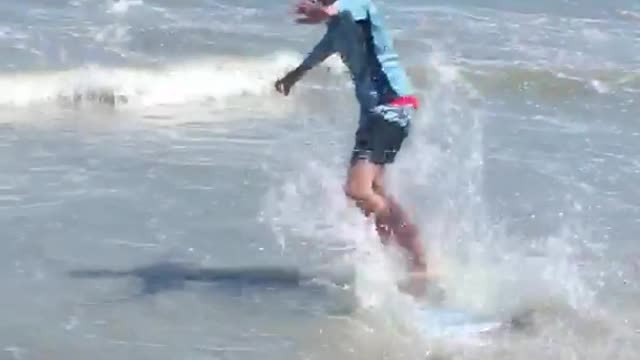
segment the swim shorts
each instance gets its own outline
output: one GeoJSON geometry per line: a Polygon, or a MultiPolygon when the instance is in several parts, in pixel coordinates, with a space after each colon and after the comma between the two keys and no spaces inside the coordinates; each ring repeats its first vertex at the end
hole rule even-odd
{"type": "Polygon", "coordinates": [[[401,147],[409,132],[410,123],[414,112],[414,107],[407,105],[379,105],[370,110],[362,109],[361,114],[360,123],[355,135],[355,143],[351,159],[352,164],[359,160],[367,160],[375,164],[382,165],[393,163],[397,154],[401,147]]]}

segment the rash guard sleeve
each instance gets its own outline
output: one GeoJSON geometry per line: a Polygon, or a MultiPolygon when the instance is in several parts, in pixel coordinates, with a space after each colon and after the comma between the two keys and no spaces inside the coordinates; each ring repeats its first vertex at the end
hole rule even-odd
{"type": "Polygon", "coordinates": [[[301,66],[305,71],[309,70],[317,65],[323,61],[335,52],[332,39],[332,31],[328,30],[325,34],[321,40],[317,44],[306,57],[302,63],[301,66]]]}
{"type": "Polygon", "coordinates": [[[364,20],[368,17],[368,12],[371,6],[371,0],[337,0],[334,4],[338,12],[350,12],[352,16],[355,21],[364,20]]]}

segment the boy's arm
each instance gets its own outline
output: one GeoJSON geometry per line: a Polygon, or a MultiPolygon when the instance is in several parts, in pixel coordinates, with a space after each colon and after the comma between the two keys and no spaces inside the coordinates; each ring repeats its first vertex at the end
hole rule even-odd
{"type": "Polygon", "coordinates": [[[290,90],[304,75],[308,71],[322,62],[329,56],[334,53],[333,42],[331,38],[331,32],[329,29],[323,37],[307,56],[300,65],[293,70],[286,74],[283,78],[278,80],[275,85],[277,91],[285,95],[289,94],[290,90]]]}
{"type": "Polygon", "coordinates": [[[303,61],[298,68],[299,68],[304,72],[308,71],[322,62],[331,55],[335,52],[332,39],[332,32],[330,27],[323,37],[314,47],[311,51],[306,57],[303,61]]]}
{"type": "MultiPolygon", "coordinates": [[[[298,23],[307,23],[312,24],[330,20],[330,18],[343,12],[349,12],[354,20],[359,20],[366,19],[371,6],[371,0],[338,0],[329,5],[323,5],[323,2],[303,0],[297,5],[297,13],[305,16],[297,20],[298,23]]],[[[278,80],[275,85],[277,91],[282,93],[287,96],[291,89],[304,75],[309,70],[323,61],[334,52],[331,26],[330,25],[328,31],[311,52],[297,68],[286,74],[283,78],[278,80]]]]}

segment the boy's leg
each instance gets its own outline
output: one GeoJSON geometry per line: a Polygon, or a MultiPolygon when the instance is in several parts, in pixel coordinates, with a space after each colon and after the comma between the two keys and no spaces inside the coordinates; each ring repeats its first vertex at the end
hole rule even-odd
{"type": "Polygon", "coordinates": [[[349,169],[345,189],[345,194],[350,198],[355,201],[356,205],[361,209],[366,216],[374,215],[376,219],[389,217],[389,211],[388,206],[384,197],[376,193],[373,189],[374,179],[381,170],[381,166],[368,161],[364,158],[353,161],[349,169]]]}
{"type": "Polygon", "coordinates": [[[374,179],[373,184],[373,190],[380,196],[384,198],[389,210],[389,217],[385,218],[376,218],[376,226],[383,242],[393,239],[396,243],[407,251],[411,258],[411,271],[416,272],[426,272],[426,259],[422,242],[420,240],[418,228],[415,224],[411,222],[410,218],[406,212],[395,199],[386,192],[384,185],[384,168],[381,168],[374,179]]]}
{"type": "MultiPolygon", "coordinates": [[[[383,221],[384,220],[376,216],[375,221],[376,230],[381,241],[386,246],[392,238],[392,231],[389,225],[383,221]]],[[[390,206],[389,201],[386,193],[384,189],[383,182],[384,167],[381,167],[381,169],[376,175],[373,182],[373,191],[377,194],[385,199],[390,206]]]]}
{"type": "Polygon", "coordinates": [[[393,240],[410,254],[411,261],[410,270],[409,288],[405,290],[415,296],[420,297],[424,295],[426,283],[426,266],[423,248],[414,225],[409,222],[404,212],[397,203],[384,195],[384,189],[378,185],[374,186],[375,179],[382,176],[382,166],[365,160],[356,160],[349,170],[347,182],[345,188],[346,195],[355,201],[357,205],[366,216],[373,214],[378,227],[387,228],[393,240]],[[374,188],[378,189],[381,193],[375,192],[374,188]]]}

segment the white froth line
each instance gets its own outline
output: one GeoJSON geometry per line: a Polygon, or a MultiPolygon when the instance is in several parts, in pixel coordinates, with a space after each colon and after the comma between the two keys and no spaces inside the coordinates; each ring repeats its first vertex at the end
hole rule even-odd
{"type": "Polygon", "coordinates": [[[239,347],[223,347],[201,346],[195,346],[194,348],[198,350],[210,351],[215,352],[254,352],[258,350],[253,348],[239,347]]]}
{"type": "MultiPolygon", "coordinates": [[[[117,339],[107,338],[99,338],[95,336],[87,335],[84,337],[91,338],[96,338],[101,339],[109,343],[114,344],[121,345],[142,347],[153,348],[168,348],[172,347],[168,344],[154,343],[149,342],[129,341],[117,339]]],[[[216,352],[253,352],[258,351],[254,348],[240,347],[225,347],[221,346],[219,347],[215,346],[199,345],[192,348],[194,349],[203,351],[216,352]]]]}
{"type": "Polygon", "coordinates": [[[141,243],[131,242],[123,240],[118,240],[112,239],[114,240],[105,240],[106,243],[110,243],[118,245],[128,246],[134,248],[153,248],[158,246],[157,244],[149,243],[141,243]]]}
{"type": "Polygon", "coordinates": [[[123,340],[105,338],[103,339],[112,344],[125,345],[143,347],[164,348],[166,348],[170,346],[166,344],[151,343],[143,342],[131,342],[123,340]]]}
{"type": "Polygon", "coordinates": [[[640,20],[640,13],[635,12],[626,10],[622,10],[618,12],[622,16],[627,18],[631,20],[640,20]]]}
{"type": "Polygon", "coordinates": [[[23,197],[14,195],[3,195],[5,196],[0,196],[0,202],[19,202],[23,200],[23,197]]]}
{"type": "Polygon", "coordinates": [[[10,347],[5,347],[3,350],[10,353],[13,359],[21,359],[23,358],[22,355],[27,352],[26,351],[25,349],[15,346],[8,346],[10,347]]]}
{"type": "MultiPolygon", "coordinates": [[[[16,207],[24,209],[36,208],[54,206],[60,205],[64,203],[63,199],[58,201],[43,202],[37,203],[18,205],[14,205],[10,207],[13,209],[17,208],[16,207]]],[[[0,206],[0,209],[4,209],[9,208],[6,206],[0,206]]],[[[18,201],[22,200],[21,198],[19,199],[10,199],[13,201],[18,201]]]]}

